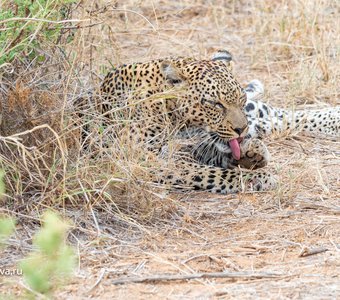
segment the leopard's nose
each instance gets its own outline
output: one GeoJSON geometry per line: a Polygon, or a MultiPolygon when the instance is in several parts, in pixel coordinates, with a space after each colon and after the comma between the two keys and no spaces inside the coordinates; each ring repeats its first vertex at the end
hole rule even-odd
{"type": "Polygon", "coordinates": [[[245,127],[241,128],[235,128],[233,129],[240,137],[243,132],[244,132],[247,127],[246,125],[245,127]]]}

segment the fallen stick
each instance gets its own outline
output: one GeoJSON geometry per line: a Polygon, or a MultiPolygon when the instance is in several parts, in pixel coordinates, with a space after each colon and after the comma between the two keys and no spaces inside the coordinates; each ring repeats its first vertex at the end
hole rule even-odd
{"type": "Polygon", "coordinates": [[[328,249],[323,247],[319,247],[319,248],[310,249],[308,248],[304,248],[299,255],[299,257],[305,257],[309,256],[314,255],[328,251],[330,250],[328,249]]]}
{"type": "Polygon", "coordinates": [[[271,278],[275,278],[288,277],[284,274],[274,273],[260,273],[238,272],[231,273],[221,272],[214,272],[212,273],[201,273],[181,275],[156,275],[144,277],[129,277],[116,279],[111,282],[114,285],[133,283],[159,282],[164,281],[192,280],[195,279],[220,278],[243,279],[252,279],[271,278]]]}

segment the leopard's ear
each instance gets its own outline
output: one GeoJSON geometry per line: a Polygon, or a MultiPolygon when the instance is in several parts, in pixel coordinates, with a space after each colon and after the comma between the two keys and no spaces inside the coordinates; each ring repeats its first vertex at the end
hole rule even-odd
{"type": "Polygon", "coordinates": [[[174,85],[182,83],[184,80],[185,82],[185,77],[181,74],[180,70],[169,60],[164,60],[161,64],[161,71],[163,74],[166,80],[169,84],[174,85]]]}
{"type": "Polygon", "coordinates": [[[223,61],[228,67],[232,72],[233,66],[232,56],[230,52],[226,50],[219,50],[213,54],[212,59],[214,61],[223,61]]]}

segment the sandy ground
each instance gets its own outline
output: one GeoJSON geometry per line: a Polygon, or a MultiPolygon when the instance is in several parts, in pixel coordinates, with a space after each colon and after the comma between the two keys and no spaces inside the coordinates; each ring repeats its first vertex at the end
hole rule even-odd
{"type": "MultiPolygon", "coordinates": [[[[123,299],[143,299],[151,297],[153,299],[204,299],[217,297],[251,299],[255,298],[268,299],[336,299],[340,294],[339,279],[339,240],[339,208],[309,205],[296,201],[285,208],[280,208],[277,203],[262,204],[263,197],[252,196],[240,197],[214,197],[201,194],[184,201],[188,210],[181,220],[174,221],[172,226],[164,231],[152,230],[150,235],[135,243],[128,242],[96,247],[83,252],[81,270],[76,279],[61,296],[66,299],[72,296],[78,298],[96,297],[100,299],[118,298],[123,299]],[[192,274],[218,272],[253,274],[260,274],[260,278],[245,278],[183,280],[179,281],[135,284],[113,285],[115,279],[120,278],[143,277],[174,274],[192,274]],[[304,257],[301,255],[315,249],[321,253],[304,257]]],[[[328,206],[330,201],[325,200],[328,206]]]]}

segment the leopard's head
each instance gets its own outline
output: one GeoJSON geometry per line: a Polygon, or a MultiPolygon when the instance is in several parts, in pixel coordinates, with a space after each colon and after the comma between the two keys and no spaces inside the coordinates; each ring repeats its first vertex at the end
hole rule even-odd
{"type": "Polygon", "coordinates": [[[164,61],[162,64],[163,73],[170,84],[183,86],[183,91],[177,99],[182,105],[183,117],[189,126],[199,127],[218,136],[221,140],[229,141],[241,138],[247,133],[248,127],[248,122],[244,111],[244,107],[246,102],[246,94],[231,72],[231,55],[227,52],[218,52],[212,60],[196,60],[185,63],[178,63],[170,61],[164,61]]]}

